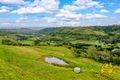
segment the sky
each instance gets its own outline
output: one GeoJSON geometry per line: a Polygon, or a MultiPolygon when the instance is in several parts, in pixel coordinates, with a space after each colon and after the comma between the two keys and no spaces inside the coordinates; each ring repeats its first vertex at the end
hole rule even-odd
{"type": "Polygon", "coordinates": [[[71,26],[86,26],[103,25],[107,25],[120,24],[120,0],[0,0],[0,27],[52,27],[71,26]]]}

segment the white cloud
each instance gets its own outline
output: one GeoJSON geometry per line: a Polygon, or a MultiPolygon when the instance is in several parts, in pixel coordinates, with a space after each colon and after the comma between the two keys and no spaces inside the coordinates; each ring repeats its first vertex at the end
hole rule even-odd
{"type": "Polygon", "coordinates": [[[1,6],[0,9],[11,9],[9,7],[5,6],[1,6]]]}
{"type": "Polygon", "coordinates": [[[52,0],[35,0],[35,1],[31,3],[16,10],[12,11],[12,13],[23,14],[29,14],[42,13],[50,13],[54,12],[58,10],[59,2],[60,1],[52,0]]]}
{"type": "Polygon", "coordinates": [[[120,8],[119,8],[114,12],[116,13],[120,13],[120,8]]]}
{"type": "MultiPolygon", "coordinates": [[[[9,26],[28,26],[28,27],[33,26],[42,26],[40,27],[47,26],[47,27],[50,26],[73,26],[88,25],[105,24],[114,23],[118,21],[118,20],[115,21],[115,19],[109,19],[109,17],[101,13],[108,13],[109,11],[103,8],[104,6],[99,2],[95,0],[73,0],[73,3],[71,4],[64,5],[62,9],[59,8],[59,5],[60,1],[58,0],[33,0],[33,2],[29,1],[27,4],[26,1],[24,0],[0,0],[0,3],[9,4],[21,4],[26,3],[26,4],[22,5],[24,6],[18,5],[14,5],[18,7],[14,7],[10,6],[11,8],[4,6],[0,7],[0,12],[3,13],[9,13],[20,14],[17,18],[13,19],[5,18],[8,19],[9,19],[8,22],[10,21],[11,24],[9,26]],[[100,12],[99,14],[93,13],[87,13],[86,11],[83,15],[81,12],[82,11],[90,9],[90,11],[93,12],[91,11],[91,10],[95,10],[94,12],[96,12],[96,10],[96,8],[101,8],[100,12]],[[42,15],[40,13],[49,13],[51,14],[46,15],[42,15]],[[21,14],[35,14],[33,15],[21,15],[21,14]],[[41,15],[35,15],[36,14],[40,14],[41,15]],[[53,14],[51,15],[52,12],[53,14]]],[[[120,13],[120,9],[119,9],[115,11],[117,12],[115,13],[120,13]]],[[[4,23],[5,26],[10,23],[8,23],[4,23]]],[[[0,19],[2,21],[7,22],[7,21],[0,19]]],[[[12,16],[14,15],[9,14],[12,16]]],[[[116,18],[118,19],[120,18],[116,18]]]]}
{"type": "Polygon", "coordinates": [[[76,14],[74,14],[71,12],[67,10],[61,9],[59,13],[55,15],[57,16],[55,17],[61,17],[72,18],[76,18],[77,17],[76,14]]]}
{"type": "Polygon", "coordinates": [[[0,9],[0,13],[8,13],[9,11],[10,10],[4,9],[0,9]]]}
{"type": "Polygon", "coordinates": [[[107,18],[107,16],[100,14],[86,14],[85,17],[87,19],[98,19],[107,18]]]}
{"type": "Polygon", "coordinates": [[[7,4],[24,4],[24,0],[0,0],[0,3],[7,4]]]}
{"type": "Polygon", "coordinates": [[[3,22],[2,25],[10,25],[12,23],[7,22],[3,22]]]}
{"type": "Polygon", "coordinates": [[[22,22],[19,20],[14,21],[17,23],[18,23],[22,22]]]}
{"type": "Polygon", "coordinates": [[[101,13],[109,13],[109,11],[105,9],[101,9],[100,12],[101,13]]]}
{"type": "Polygon", "coordinates": [[[72,5],[65,5],[63,8],[66,10],[73,11],[78,10],[80,8],[78,6],[72,5]]]}
{"type": "Polygon", "coordinates": [[[20,17],[19,20],[27,20],[29,18],[25,16],[22,17],[20,17]]]}
{"type": "Polygon", "coordinates": [[[72,3],[74,4],[68,5],[64,5],[63,9],[71,11],[82,10],[94,7],[95,8],[103,8],[104,7],[100,2],[91,0],[77,0],[72,3]]]}
{"type": "Polygon", "coordinates": [[[59,1],[55,0],[40,0],[42,1],[36,0],[38,1],[36,5],[35,3],[35,5],[43,7],[47,10],[50,11],[48,10],[53,11],[58,10],[59,5],[59,1]]]}
{"type": "Polygon", "coordinates": [[[0,9],[0,13],[6,13],[10,12],[8,7],[5,6],[1,6],[0,9]]]}
{"type": "Polygon", "coordinates": [[[24,14],[30,14],[41,13],[45,13],[46,11],[44,8],[40,7],[28,7],[24,8],[21,8],[17,10],[12,11],[11,13],[24,14]]]}
{"type": "Polygon", "coordinates": [[[107,16],[100,14],[78,14],[71,12],[67,10],[61,9],[59,13],[55,15],[57,16],[56,17],[67,20],[74,20],[87,19],[96,19],[107,18],[107,16]]]}
{"type": "Polygon", "coordinates": [[[44,17],[43,19],[47,21],[47,23],[56,23],[57,21],[57,19],[53,17],[54,18],[50,17],[44,17]]]}
{"type": "Polygon", "coordinates": [[[96,1],[90,0],[76,0],[74,4],[78,6],[79,6],[80,9],[84,9],[92,7],[100,8],[103,7],[101,3],[96,1]]]}

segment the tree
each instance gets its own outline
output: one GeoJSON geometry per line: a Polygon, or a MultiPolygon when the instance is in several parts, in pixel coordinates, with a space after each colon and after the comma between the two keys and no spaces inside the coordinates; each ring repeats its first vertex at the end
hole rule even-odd
{"type": "Polygon", "coordinates": [[[39,45],[41,41],[42,40],[38,39],[34,41],[34,45],[39,45]]]}
{"type": "Polygon", "coordinates": [[[24,35],[19,35],[21,34],[17,35],[16,34],[17,39],[23,41],[28,39],[28,36],[24,35]]]}
{"type": "Polygon", "coordinates": [[[87,50],[88,56],[89,57],[95,57],[97,53],[97,51],[96,47],[92,46],[90,46],[90,48],[89,46],[87,50]]]}
{"type": "Polygon", "coordinates": [[[3,39],[2,42],[2,44],[7,45],[18,45],[18,42],[15,41],[10,39],[3,39]]]}

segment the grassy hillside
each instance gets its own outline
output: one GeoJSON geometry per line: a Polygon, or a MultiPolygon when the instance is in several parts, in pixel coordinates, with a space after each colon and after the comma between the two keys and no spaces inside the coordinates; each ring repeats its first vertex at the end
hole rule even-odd
{"type": "Polygon", "coordinates": [[[50,43],[48,42],[53,43],[57,43],[57,42],[62,44],[62,43],[66,42],[75,43],[82,43],[82,42],[86,44],[91,44],[95,45],[99,44],[98,45],[102,43],[99,43],[100,40],[105,38],[105,39],[107,38],[108,40],[109,36],[106,32],[105,32],[101,30],[92,28],[93,27],[63,27],[61,28],[48,28],[40,30],[40,32],[38,33],[45,35],[41,37],[40,36],[41,42],[46,42],[50,43]]]}
{"type": "Polygon", "coordinates": [[[63,27],[61,28],[47,28],[40,30],[40,33],[44,34],[55,33],[59,33],[57,34],[64,33],[62,34],[66,33],[69,34],[67,33],[76,34],[80,34],[93,35],[91,34],[98,35],[105,35],[107,34],[103,32],[105,31],[99,31],[99,29],[97,29],[95,30],[94,28],[90,27],[81,27],[83,28],[79,27],[63,27]]]}
{"type": "Polygon", "coordinates": [[[102,26],[92,27],[96,30],[103,31],[109,33],[111,32],[116,33],[114,32],[119,33],[120,31],[120,25],[113,25],[109,26],[102,26]]]}
{"type": "Polygon", "coordinates": [[[0,80],[120,80],[120,36],[119,32],[120,30],[120,26],[114,26],[116,27],[111,26],[107,26],[101,27],[97,26],[99,27],[72,27],[52,28],[47,28],[42,30],[38,32],[35,29],[35,32],[30,30],[22,32],[22,29],[18,30],[14,29],[12,31],[10,30],[0,30],[0,80]],[[63,60],[69,64],[70,65],[64,66],[62,66],[54,64],[49,64],[44,61],[45,57],[49,57],[47,56],[54,56],[63,60]],[[101,69],[103,64],[105,63],[109,63],[110,61],[114,66],[114,71],[112,75],[104,74],[100,74],[101,69]],[[74,73],[73,70],[74,67],[80,67],[82,71],[78,74],[74,73]],[[27,32],[28,33],[23,33],[23,32],[27,32]]]}
{"type": "Polygon", "coordinates": [[[64,47],[43,46],[35,47],[28,47],[10,46],[0,45],[0,80],[120,80],[120,67],[116,66],[114,66],[114,72],[113,74],[109,76],[110,75],[105,75],[99,74],[100,69],[102,64],[101,64],[90,59],[82,58],[76,58],[72,56],[72,52],[68,49],[64,47]],[[46,64],[48,63],[44,62],[44,57],[49,55],[58,57],[64,60],[69,63],[70,63],[70,67],[68,66],[63,67],[61,66],[46,64]],[[73,72],[73,67],[76,66],[77,66],[81,68],[82,72],[78,74],[77,74],[73,72]],[[61,56],[64,52],[65,56],[61,56]]]}

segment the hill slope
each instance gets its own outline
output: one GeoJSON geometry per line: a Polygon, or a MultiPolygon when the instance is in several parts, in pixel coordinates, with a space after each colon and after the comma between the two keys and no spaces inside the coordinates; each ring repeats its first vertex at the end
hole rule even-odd
{"type": "Polygon", "coordinates": [[[97,29],[95,30],[94,28],[90,27],[64,27],[60,28],[47,28],[40,30],[40,33],[43,34],[58,33],[60,34],[61,33],[65,34],[64,33],[78,34],[80,34],[93,35],[91,34],[98,35],[107,35],[103,32],[105,31],[99,31],[99,29],[97,29]]]}
{"type": "Polygon", "coordinates": [[[10,46],[0,45],[0,80],[120,80],[120,67],[115,66],[115,71],[112,76],[107,75],[103,75],[99,74],[100,69],[102,64],[99,63],[89,59],[81,58],[76,58],[72,56],[72,52],[68,49],[63,47],[44,46],[34,47],[26,47],[10,46]],[[49,56],[49,55],[58,57],[70,63],[71,67],[62,67],[48,64],[44,62],[44,60],[45,56],[49,56]],[[74,73],[73,70],[73,64],[81,68],[82,72],[79,74],[74,73]],[[60,55],[64,53],[64,56],[62,56],[60,55]]]}

